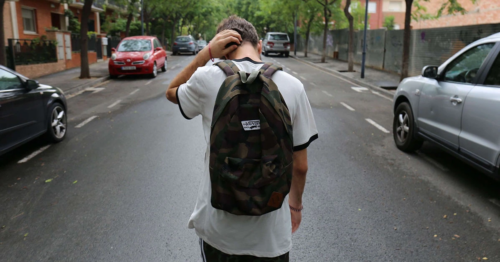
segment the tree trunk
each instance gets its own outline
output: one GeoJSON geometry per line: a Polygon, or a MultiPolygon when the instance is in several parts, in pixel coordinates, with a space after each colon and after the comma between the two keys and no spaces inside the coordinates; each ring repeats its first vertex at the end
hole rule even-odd
{"type": "Polygon", "coordinates": [[[133,17],[133,11],[131,11],[128,16],[127,20],[126,29],[125,36],[128,37],[129,35],[130,27],[133,17]]]}
{"type": "Polygon", "coordinates": [[[168,16],[164,17],[164,22],[162,28],[162,32],[161,37],[162,45],[166,47],[167,45],[165,39],[165,32],[167,24],[168,18],[168,16]]]}
{"type": "Polygon", "coordinates": [[[81,73],[80,78],[90,78],[90,73],[88,57],[88,22],[91,11],[93,0],[85,0],[82,12],[81,23],[81,30],[80,34],[81,42],[81,73]]]}
{"type": "Polygon", "coordinates": [[[402,63],[401,76],[400,80],[402,80],[407,77],[408,77],[409,61],[409,56],[411,39],[411,15],[413,0],[405,0],[406,4],[405,23],[404,33],[403,46],[403,54],[402,63]]]}
{"type": "Polygon", "coordinates": [[[176,18],[174,18],[172,19],[171,34],[171,49],[173,52],[173,47],[175,39],[175,33],[176,25],[177,21],[176,18]]]}
{"type": "Polygon", "coordinates": [[[1,27],[0,34],[0,65],[8,66],[7,65],[5,42],[4,25],[4,15],[3,11],[5,3],[5,0],[0,0],[0,29],[1,27]]]}
{"type": "Polygon", "coordinates": [[[346,0],[346,4],[344,8],[344,13],[349,23],[349,30],[348,51],[348,69],[349,73],[354,71],[353,67],[354,45],[354,33],[353,16],[350,14],[349,9],[351,2],[351,0],[346,0]]]}
{"type": "Polygon", "coordinates": [[[311,15],[308,21],[306,33],[305,48],[304,52],[304,56],[307,57],[308,51],[308,44],[310,35],[310,31],[311,25],[315,15],[314,13],[311,13],[311,15]]]}
{"type": "MultiPolygon", "coordinates": [[[[326,61],[326,45],[327,41],[328,25],[328,18],[327,20],[328,14],[328,0],[325,0],[324,11],[324,20],[323,45],[323,49],[321,61],[323,63],[327,62],[326,61]]],[[[349,1],[351,0],[347,0],[349,1]]]]}

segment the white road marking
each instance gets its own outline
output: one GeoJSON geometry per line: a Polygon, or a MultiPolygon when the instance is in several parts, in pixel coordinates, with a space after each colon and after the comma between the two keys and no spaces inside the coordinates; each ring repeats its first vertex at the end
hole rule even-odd
{"type": "MultiPolygon", "coordinates": [[[[324,71],[322,72],[326,73],[334,77],[343,81],[351,84],[356,86],[357,84],[345,79],[333,74],[333,73],[326,71],[322,69],[319,70],[324,71]]],[[[309,64],[305,62],[300,60],[301,59],[296,59],[303,63],[309,65],[307,66],[314,67],[309,64]]]]}
{"type": "Polygon", "coordinates": [[[145,85],[147,85],[152,84],[150,83],[154,80],[151,80],[145,83],[145,85]]]}
{"type": "Polygon", "coordinates": [[[138,92],[140,89],[138,89],[134,90],[134,91],[129,94],[132,95],[138,92]]]}
{"type": "Polygon", "coordinates": [[[316,86],[317,86],[315,83],[311,82],[310,83],[311,85],[316,86]]]}
{"type": "Polygon", "coordinates": [[[333,97],[333,95],[332,95],[326,91],[323,90],[322,92],[331,97],[333,97]]]}
{"type": "Polygon", "coordinates": [[[343,102],[340,102],[340,104],[341,104],[346,108],[351,111],[355,111],[355,109],[343,102]]]}
{"type": "Polygon", "coordinates": [[[363,91],[365,91],[369,89],[365,87],[350,87],[355,91],[361,93],[363,91]]]}
{"type": "Polygon", "coordinates": [[[390,101],[392,101],[394,100],[383,95],[378,92],[374,91],[371,91],[372,93],[376,95],[386,99],[390,101]]]}
{"type": "Polygon", "coordinates": [[[80,128],[87,124],[88,123],[98,117],[96,116],[92,116],[90,117],[76,126],[76,128],[80,128]]]}
{"type": "Polygon", "coordinates": [[[433,159],[424,154],[419,151],[417,151],[417,154],[438,168],[445,172],[449,171],[449,169],[448,169],[439,163],[437,162],[433,159]]]}
{"type": "Polygon", "coordinates": [[[107,107],[110,108],[111,108],[117,105],[122,101],[120,100],[118,100],[112,104],[107,107]]]}
{"type": "Polygon", "coordinates": [[[374,121],[368,118],[364,120],[366,120],[366,121],[374,126],[380,130],[385,133],[390,133],[389,131],[374,121]]]}
{"type": "Polygon", "coordinates": [[[85,91],[89,91],[93,93],[91,94],[94,94],[104,90],[106,88],[94,88],[90,87],[92,88],[86,88],[85,91]]]}
{"type": "Polygon", "coordinates": [[[52,145],[48,145],[44,147],[43,147],[38,150],[34,152],[28,156],[24,158],[19,161],[18,160],[18,164],[24,163],[28,161],[34,157],[41,153],[50,147],[52,145]]]}
{"type": "Polygon", "coordinates": [[[301,76],[299,77],[301,78],[306,81],[308,80],[304,77],[302,76],[301,76]]]}
{"type": "Polygon", "coordinates": [[[297,75],[297,72],[293,71],[291,72],[296,75],[297,75]]]}

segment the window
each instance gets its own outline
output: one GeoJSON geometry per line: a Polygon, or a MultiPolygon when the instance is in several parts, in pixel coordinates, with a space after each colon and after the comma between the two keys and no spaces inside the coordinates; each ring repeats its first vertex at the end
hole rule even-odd
{"type": "Polygon", "coordinates": [[[15,75],[9,72],[0,69],[0,91],[5,90],[13,89],[17,89],[22,87],[22,84],[19,78],[15,75]]]}
{"type": "Polygon", "coordinates": [[[399,30],[400,28],[399,24],[394,24],[394,28],[393,29],[395,30],[399,30]]]}
{"type": "Polygon", "coordinates": [[[357,8],[359,3],[357,2],[352,2],[348,10],[349,10],[349,13],[351,13],[351,8],[357,8]]]}
{"type": "Polygon", "coordinates": [[[191,38],[189,37],[177,37],[175,41],[178,42],[187,42],[191,41],[191,38]]]}
{"type": "Polygon", "coordinates": [[[377,3],[375,2],[369,2],[368,5],[368,13],[377,13],[377,3]]]}
{"type": "Polygon", "coordinates": [[[500,86],[500,54],[496,59],[491,68],[487,76],[484,84],[487,85],[491,85],[500,86]]]}
{"type": "Polygon", "coordinates": [[[159,46],[156,39],[155,40],[154,38],[153,43],[155,50],[158,46],[159,48],[159,46]]]}
{"type": "Polygon", "coordinates": [[[151,51],[152,46],[150,40],[125,40],[120,43],[120,44],[117,51],[120,52],[132,52],[147,51],[151,51]]]}
{"type": "Polygon", "coordinates": [[[288,38],[288,36],[284,34],[271,34],[269,38],[269,40],[274,40],[285,41],[289,41],[288,38]]]}
{"type": "Polygon", "coordinates": [[[495,44],[493,43],[489,43],[474,47],[464,53],[454,60],[448,65],[444,74],[443,80],[448,81],[464,83],[471,83],[475,78],[483,62],[495,44]]]}
{"type": "Polygon", "coordinates": [[[24,32],[31,33],[36,33],[36,27],[35,20],[36,22],[35,10],[32,9],[22,8],[22,15],[24,30],[24,32]]]}
{"type": "Polygon", "coordinates": [[[402,2],[398,1],[392,1],[390,2],[389,3],[389,10],[394,12],[398,12],[401,11],[401,6],[402,2]]]}

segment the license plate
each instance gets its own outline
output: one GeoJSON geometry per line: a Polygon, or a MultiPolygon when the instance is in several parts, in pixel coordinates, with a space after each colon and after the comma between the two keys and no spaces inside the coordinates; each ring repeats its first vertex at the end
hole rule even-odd
{"type": "Polygon", "coordinates": [[[188,49],[186,47],[182,47],[179,49],[188,49]]]}
{"type": "Polygon", "coordinates": [[[134,66],[125,66],[127,67],[122,67],[122,70],[136,70],[136,67],[134,66]]]}

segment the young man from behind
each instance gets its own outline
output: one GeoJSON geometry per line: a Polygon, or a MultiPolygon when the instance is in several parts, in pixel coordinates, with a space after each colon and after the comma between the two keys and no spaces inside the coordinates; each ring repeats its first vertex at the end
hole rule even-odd
{"type": "MultiPolygon", "coordinates": [[[[217,35],[171,83],[166,93],[167,99],[179,105],[182,115],[189,120],[201,114],[203,128],[207,142],[206,165],[196,205],[188,224],[188,228],[194,228],[199,237],[203,261],[288,261],[289,255],[292,245],[292,233],[298,229],[301,222],[302,199],[308,167],[307,160],[307,146],[318,137],[312,111],[302,83],[294,77],[269,64],[264,64],[260,59],[262,44],[254,27],[248,21],[232,15],[218,26],[217,35]],[[257,158],[265,151],[269,133],[278,134],[278,147],[282,146],[277,155],[286,155],[288,150],[290,164],[282,169],[275,167],[276,155],[262,155],[262,173],[274,174],[275,169],[284,174],[289,170],[291,182],[280,184],[280,189],[286,188],[284,194],[275,192],[271,195],[267,195],[262,210],[258,208],[259,204],[241,203],[237,207],[230,204],[235,202],[228,197],[226,185],[212,183],[214,175],[226,172],[231,166],[218,172],[212,165],[222,155],[226,165],[241,166],[243,170],[232,170],[235,175],[242,174],[240,180],[252,165],[245,156],[256,154],[257,158]],[[265,80],[267,93],[262,92],[262,97],[282,98],[281,102],[269,103],[261,97],[261,90],[248,100],[241,99],[233,103],[251,103],[257,101],[257,115],[242,120],[241,117],[252,115],[254,111],[235,113],[240,118],[235,122],[217,125],[217,121],[230,120],[234,115],[225,116],[221,109],[224,97],[217,95],[221,92],[233,92],[243,85],[253,88],[262,84],[265,80]],[[246,144],[237,153],[243,154],[243,158],[224,157],[232,148],[218,148],[223,138],[224,143],[236,137],[244,137],[246,144]],[[272,113],[278,116],[274,119],[259,117],[259,113],[271,112],[261,104],[283,109],[272,113]],[[205,66],[212,58],[224,58],[231,61],[205,66]],[[252,144],[252,134],[256,134],[254,140],[259,140],[257,144],[252,144]],[[235,82],[240,83],[235,86],[228,86],[235,82]],[[288,130],[290,139],[285,139],[288,130]],[[222,203],[216,202],[218,196],[222,203]],[[222,138],[227,131],[228,137],[222,138]],[[233,133],[229,133],[232,126],[233,133]],[[285,145],[289,141],[290,146],[285,145]]],[[[261,199],[245,191],[242,198],[261,199]]],[[[240,104],[241,110],[252,106],[240,104]]],[[[236,195],[242,195],[238,188],[236,195]]],[[[252,185],[252,190],[260,186],[252,185]]]]}

